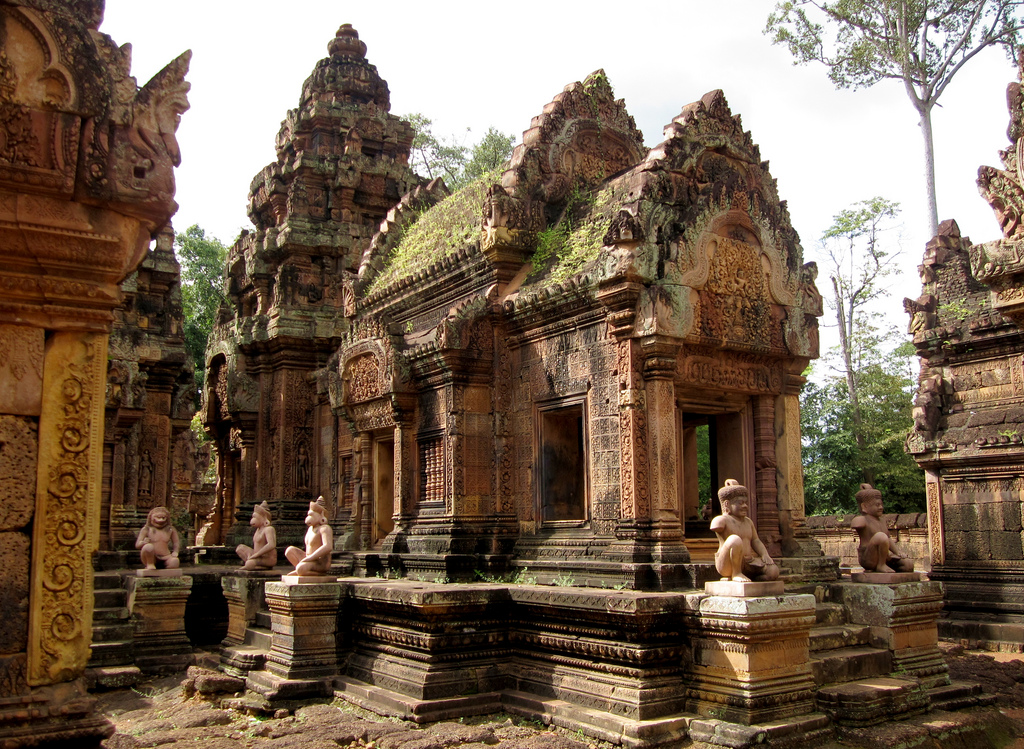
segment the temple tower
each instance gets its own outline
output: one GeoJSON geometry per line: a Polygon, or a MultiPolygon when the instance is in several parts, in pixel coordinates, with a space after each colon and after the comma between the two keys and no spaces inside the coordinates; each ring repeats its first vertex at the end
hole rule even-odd
{"type": "MultiPolygon", "coordinates": [[[[278,514],[295,515],[299,532],[306,501],[323,494],[338,521],[348,516],[337,458],[339,436],[329,404],[318,397],[311,373],[325,364],[348,326],[343,310],[353,304],[350,277],[382,220],[403,195],[421,182],[408,165],[413,133],[411,126],[391,113],[388,86],[365,56],[366,46],[352,27],[344,24],[328,45],[329,56],[319,61],[304,84],[298,108],[289,111],[277,137],[277,159],[254,176],[249,195],[249,215],[256,231],[242,233],[229,252],[227,298],[208,346],[204,423],[216,441],[219,459],[217,508],[205,542],[234,544],[229,532],[242,502],[268,500],[278,514]]],[[[280,541],[289,542],[289,522],[278,523],[280,541]]],[[[247,535],[244,513],[240,530],[247,535]]]]}

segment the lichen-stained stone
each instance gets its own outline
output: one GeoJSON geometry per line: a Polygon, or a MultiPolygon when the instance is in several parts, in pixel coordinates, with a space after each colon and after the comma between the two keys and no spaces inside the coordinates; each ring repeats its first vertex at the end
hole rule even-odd
{"type": "Polygon", "coordinates": [[[27,643],[28,618],[29,562],[29,538],[25,533],[11,532],[0,532],[0,621],[4,622],[0,630],[0,655],[24,651],[27,643]]]}
{"type": "Polygon", "coordinates": [[[929,688],[949,683],[948,668],[937,645],[938,639],[937,620],[943,605],[943,586],[936,582],[907,582],[895,584],[840,583],[833,588],[834,599],[842,602],[846,608],[850,623],[872,626],[872,636],[886,645],[892,653],[893,669],[904,671],[916,677],[929,688]]]}
{"type": "Polygon", "coordinates": [[[39,416],[41,403],[44,330],[18,325],[0,325],[0,384],[0,413],[39,416]]]}
{"type": "Polygon", "coordinates": [[[11,697],[24,694],[29,690],[26,678],[27,666],[27,658],[23,652],[8,656],[0,656],[0,698],[11,697]]]}
{"type": "Polygon", "coordinates": [[[34,512],[38,430],[36,419],[30,417],[0,414],[0,531],[20,529],[28,524],[34,512]]]}

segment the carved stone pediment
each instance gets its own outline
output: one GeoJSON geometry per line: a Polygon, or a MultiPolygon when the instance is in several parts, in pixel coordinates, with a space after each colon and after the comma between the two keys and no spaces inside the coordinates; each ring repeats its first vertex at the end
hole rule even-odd
{"type": "Polygon", "coordinates": [[[641,162],[645,153],[642,137],[621,100],[616,100],[603,70],[597,70],[582,82],[570,83],[534,120],[534,126],[524,134],[522,144],[516,147],[509,167],[503,175],[501,185],[513,197],[524,200],[539,200],[549,203],[558,203],[565,199],[573,185],[582,184],[592,188],[619,172],[641,162]]]}
{"type": "Polygon", "coordinates": [[[395,392],[395,381],[394,352],[389,343],[378,339],[370,339],[357,342],[344,349],[339,357],[339,366],[342,388],[342,405],[346,406],[378,399],[395,392]]]}

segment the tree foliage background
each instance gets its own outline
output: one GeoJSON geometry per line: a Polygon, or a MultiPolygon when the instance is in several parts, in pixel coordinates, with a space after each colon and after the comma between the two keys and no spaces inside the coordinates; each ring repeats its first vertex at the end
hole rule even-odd
{"type": "MultiPolygon", "coordinates": [[[[892,330],[882,335],[875,333],[859,334],[856,344],[862,351],[858,372],[861,394],[861,425],[859,430],[854,427],[853,413],[845,376],[836,370],[807,383],[801,396],[805,505],[807,514],[836,514],[857,512],[855,496],[866,468],[873,474],[875,486],[882,492],[887,512],[924,512],[924,480],[921,470],[904,450],[905,437],[912,424],[911,409],[916,380],[913,374],[917,359],[913,347],[909,342],[889,348],[901,336],[892,330]],[[858,430],[864,438],[863,447],[857,444],[858,430]]],[[[828,368],[835,355],[825,359],[823,369],[828,368]]]]}
{"type": "Polygon", "coordinates": [[[479,141],[470,146],[452,136],[444,137],[436,136],[432,130],[433,121],[418,112],[402,117],[413,126],[415,132],[411,156],[411,166],[416,173],[428,179],[442,178],[449,189],[453,192],[486,173],[500,168],[510,157],[516,139],[514,135],[503,133],[490,126],[479,141]]]}
{"type": "Polygon", "coordinates": [[[221,241],[207,234],[199,225],[193,225],[175,236],[176,253],[181,267],[181,287],[184,316],[184,334],[186,350],[196,366],[196,398],[197,406],[202,387],[205,364],[205,352],[209,335],[215,321],[218,308],[223,300],[223,283],[227,250],[221,241]]]}
{"type": "Polygon", "coordinates": [[[798,63],[819,62],[827,67],[829,78],[837,88],[866,88],[886,79],[901,83],[920,121],[925,159],[926,195],[929,207],[930,233],[933,237],[938,231],[934,143],[931,117],[934,107],[958,71],[981,51],[990,46],[1002,45],[1013,60],[1022,24],[1020,15],[1024,0],[784,0],[777,3],[767,19],[766,30],[775,44],[785,45],[798,63]]]}
{"type": "Polygon", "coordinates": [[[888,248],[899,205],[876,196],[838,212],[820,240],[820,255],[826,262],[832,294],[826,302],[834,312],[840,343],[817,364],[817,371],[801,394],[805,504],[809,515],[856,512],[855,494],[861,482],[871,483],[882,492],[888,512],[916,512],[924,510],[924,483],[921,470],[904,450],[905,438],[912,425],[912,404],[916,386],[916,353],[904,334],[872,304],[888,297],[886,281],[894,272],[893,262],[900,252],[888,248]]]}

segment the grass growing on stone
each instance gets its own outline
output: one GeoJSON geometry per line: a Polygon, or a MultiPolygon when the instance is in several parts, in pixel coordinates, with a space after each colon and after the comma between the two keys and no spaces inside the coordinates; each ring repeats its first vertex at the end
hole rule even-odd
{"type": "Polygon", "coordinates": [[[568,197],[566,207],[559,222],[538,234],[538,246],[532,258],[534,283],[541,286],[551,283],[562,283],[583,270],[600,256],[604,237],[612,220],[621,207],[621,193],[613,186],[605,186],[593,194],[581,187],[575,187],[568,197]]]}
{"type": "Polygon", "coordinates": [[[422,213],[411,226],[405,229],[403,237],[386,260],[384,269],[371,283],[367,293],[374,293],[401,279],[417,272],[464,248],[478,243],[482,222],[482,206],[488,187],[500,177],[499,171],[485,174],[422,213]]]}

